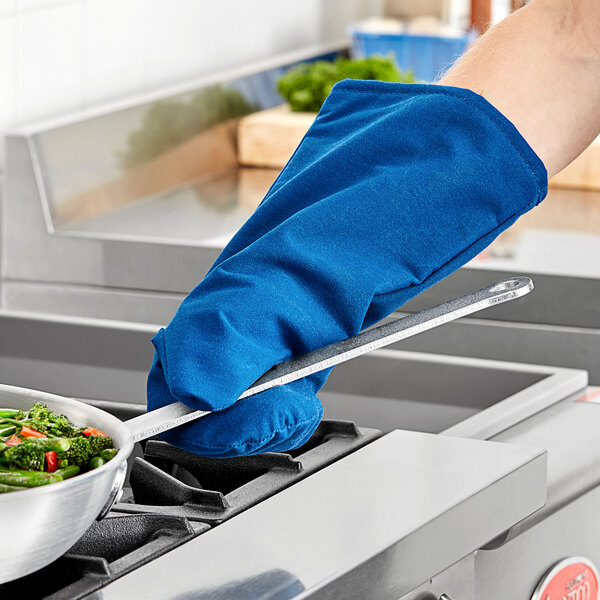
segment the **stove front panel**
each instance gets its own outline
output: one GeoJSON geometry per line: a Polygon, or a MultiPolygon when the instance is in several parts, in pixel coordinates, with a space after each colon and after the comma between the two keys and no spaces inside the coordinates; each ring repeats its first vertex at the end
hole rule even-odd
{"type": "Polygon", "coordinates": [[[474,581],[475,553],[466,557],[441,573],[437,575],[407,595],[399,599],[402,600],[438,600],[445,595],[448,600],[484,600],[475,598],[474,593],[474,581]]]}
{"type": "MultiPolygon", "coordinates": [[[[560,561],[569,557],[583,557],[591,561],[596,567],[600,566],[600,485],[539,523],[498,548],[491,550],[481,550],[477,553],[475,561],[475,598],[479,600],[504,600],[511,598],[522,600],[531,600],[538,583],[551,568],[560,561]]],[[[582,600],[597,600],[597,598],[586,598],[582,600]]]]}
{"type": "Polygon", "coordinates": [[[503,444],[396,430],[378,439],[150,563],[117,580],[102,590],[104,599],[141,598],[184,598],[294,598],[302,587],[306,590],[298,598],[397,600],[468,555],[541,506],[545,498],[546,457],[544,452],[503,444]],[[265,595],[283,586],[293,587],[294,596],[265,595]],[[264,593],[247,595],[260,585],[264,593]]]}

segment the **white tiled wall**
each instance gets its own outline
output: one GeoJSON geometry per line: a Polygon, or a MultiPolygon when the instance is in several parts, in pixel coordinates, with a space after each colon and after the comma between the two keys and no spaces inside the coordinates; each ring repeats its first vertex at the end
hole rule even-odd
{"type": "MultiPolygon", "coordinates": [[[[284,52],[343,39],[347,25],[353,21],[381,11],[383,0],[0,0],[0,137],[10,128],[23,123],[79,109],[162,86],[284,52]]],[[[4,143],[0,148],[0,171],[4,160],[4,143]]]]}

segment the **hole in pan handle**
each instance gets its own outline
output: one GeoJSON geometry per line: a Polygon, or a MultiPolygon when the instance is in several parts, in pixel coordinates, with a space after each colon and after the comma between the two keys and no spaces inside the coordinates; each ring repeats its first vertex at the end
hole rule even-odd
{"type": "MultiPolygon", "coordinates": [[[[441,304],[362,332],[357,335],[291,359],[275,366],[261,377],[240,396],[240,400],[279,385],[283,385],[337,365],[367,353],[484,309],[521,297],[530,292],[534,287],[531,278],[521,276],[503,280],[466,295],[448,301],[441,304]]],[[[125,422],[136,442],[207,415],[210,411],[195,410],[177,402],[125,422]]]]}

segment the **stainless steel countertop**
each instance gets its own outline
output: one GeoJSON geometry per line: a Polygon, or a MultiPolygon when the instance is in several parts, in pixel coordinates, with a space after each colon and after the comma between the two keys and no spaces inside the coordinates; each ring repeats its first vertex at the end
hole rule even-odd
{"type": "Polygon", "coordinates": [[[396,430],[356,452],[104,588],[102,593],[105,600],[129,598],[302,598],[398,598],[473,551],[543,505],[545,498],[546,452],[503,444],[396,430]]]}

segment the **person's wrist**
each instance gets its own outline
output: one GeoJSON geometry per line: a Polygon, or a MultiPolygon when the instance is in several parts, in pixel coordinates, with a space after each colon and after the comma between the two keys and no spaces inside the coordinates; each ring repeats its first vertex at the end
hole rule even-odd
{"type": "Polygon", "coordinates": [[[482,96],[510,120],[545,164],[549,176],[554,175],[574,159],[600,133],[600,113],[596,110],[600,100],[600,36],[600,3],[596,0],[535,0],[528,5],[512,14],[481,37],[440,81],[443,85],[466,88],[482,96]]]}

